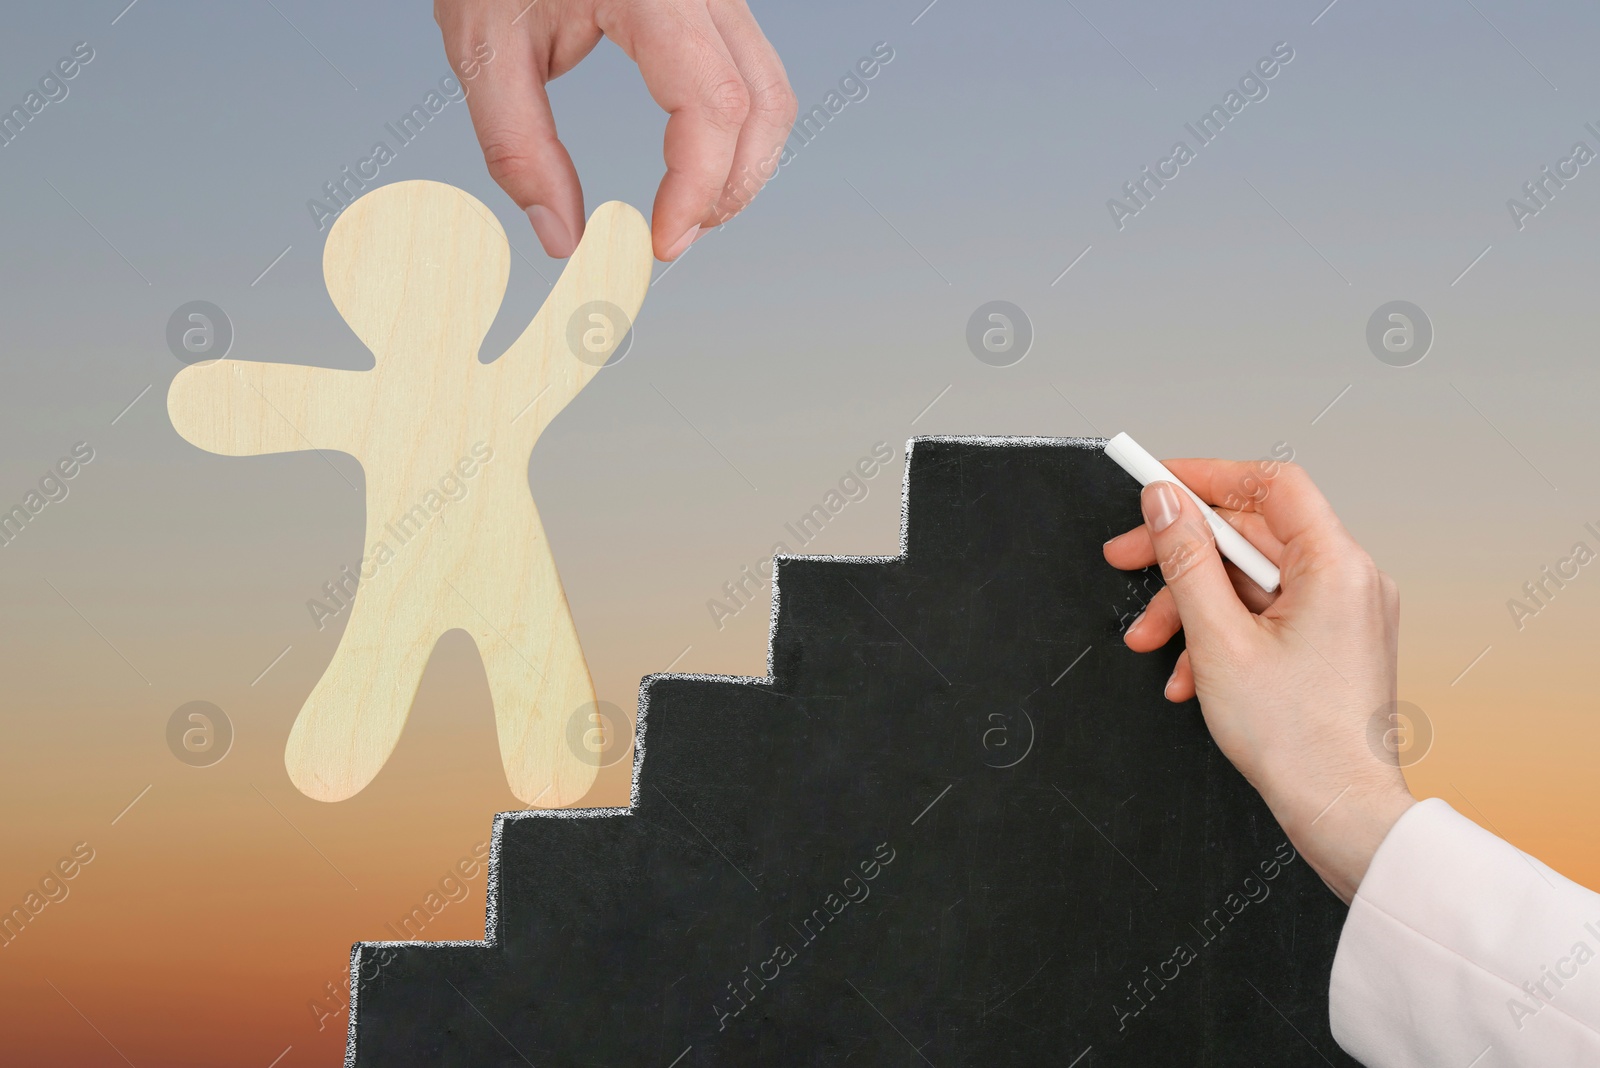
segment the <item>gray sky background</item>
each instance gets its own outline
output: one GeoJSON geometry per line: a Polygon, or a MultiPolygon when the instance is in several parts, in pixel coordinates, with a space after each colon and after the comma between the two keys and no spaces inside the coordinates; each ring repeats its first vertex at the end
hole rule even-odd
{"type": "MultiPolygon", "coordinates": [[[[1159,454],[1259,455],[1288,440],[1387,567],[1493,610],[1594,514],[1587,441],[1594,390],[1590,312],[1597,195],[1588,167],[1519,233],[1505,201],[1563,155],[1600,115],[1591,46],[1599,15],[1576,4],[1527,9],[1441,0],[1400,9],[1347,0],[1329,8],[1263,3],[1127,6],[940,3],[757,5],[805,107],[821,102],[854,61],[885,40],[896,57],[783,171],[751,211],[657,278],[631,356],[584,393],[535,450],[531,476],[596,666],[623,699],[637,676],[697,644],[682,666],[709,669],[759,659],[764,620],[727,637],[703,626],[704,601],[879,439],[899,445],[913,433],[1133,433],[1159,454]],[[1219,137],[1119,232],[1105,204],[1282,40],[1296,55],[1219,137]],[[1379,364],[1363,342],[1367,315],[1393,298],[1421,304],[1438,333],[1428,358],[1405,370],[1379,364]],[[1009,369],[978,363],[963,341],[968,314],[991,298],[1021,305],[1037,332],[1029,357],[1009,369]],[[599,627],[630,633],[655,654],[610,664],[599,627]]],[[[429,14],[364,5],[143,3],[121,14],[115,5],[36,6],[10,12],[0,56],[7,105],[81,40],[96,57],[0,156],[7,252],[0,303],[7,349],[0,382],[0,497],[16,498],[77,439],[90,439],[99,458],[0,564],[10,620],[32,657],[71,645],[24,606],[57,605],[39,575],[70,574],[74,590],[106,600],[103,622],[159,673],[180,673],[186,641],[224,627],[303,628],[304,598],[358,548],[361,504],[326,462],[306,455],[231,461],[202,454],[172,433],[161,398],[177,364],[162,340],[167,315],[187,299],[213,300],[234,320],[236,357],[360,366],[367,357],[327,300],[307,203],[447,71],[429,14]],[[147,385],[155,387],[113,427],[109,421],[147,385]]],[[[661,117],[620,52],[608,44],[552,88],[561,132],[580,166],[589,207],[616,197],[648,209],[660,172],[661,117]]],[[[486,177],[463,104],[451,104],[381,177],[442,179],[470,190],[499,214],[519,253],[490,354],[530,317],[559,266],[542,257],[523,218],[486,177]]],[[[886,480],[830,527],[818,549],[844,551],[892,548],[897,490],[886,480]]]]}

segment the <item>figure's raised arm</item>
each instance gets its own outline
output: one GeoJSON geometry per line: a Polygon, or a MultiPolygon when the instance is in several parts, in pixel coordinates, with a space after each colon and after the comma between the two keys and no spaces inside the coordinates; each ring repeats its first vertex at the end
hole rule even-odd
{"type": "Polygon", "coordinates": [[[338,370],[319,367],[224,360],[188,366],[175,377],[168,395],[168,413],[179,435],[204,450],[225,455],[251,455],[321,449],[351,452],[363,402],[370,388],[370,372],[338,370]]]}
{"type": "Polygon", "coordinates": [[[646,296],[653,262],[650,229],[637,209],[615,200],[601,205],[591,216],[582,239],[532,323],[492,366],[505,377],[505,393],[517,401],[510,411],[514,413],[537,395],[536,426],[544,426],[584,387],[625,338],[646,296]]]}

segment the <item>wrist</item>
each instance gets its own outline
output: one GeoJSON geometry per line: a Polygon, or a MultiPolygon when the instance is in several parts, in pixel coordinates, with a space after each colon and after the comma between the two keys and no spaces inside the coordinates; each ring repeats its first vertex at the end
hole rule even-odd
{"type": "Polygon", "coordinates": [[[1320,798],[1308,789],[1284,795],[1268,803],[1297,850],[1330,889],[1347,905],[1352,901],[1379,846],[1402,815],[1416,803],[1397,768],[1392,776],[1372,781],[1353,781],[1343,788],[1324,791],[1320,798]]]}

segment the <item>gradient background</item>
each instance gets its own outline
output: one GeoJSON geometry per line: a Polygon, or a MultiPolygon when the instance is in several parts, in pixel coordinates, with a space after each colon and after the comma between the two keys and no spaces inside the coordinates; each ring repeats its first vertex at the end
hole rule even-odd
{"type": "MultiPolygon", "coordinates": [[[[605,371],[544,434],[529,472],[601,698],[633,709],[640,675],[664,669],[761,674],[765,663],[765,606],[714,627],[706,602],[761,556],[879,440],[898,458],[806,551],[894,552],[904,440],[917,433],[1104,434],[1127,429],[1159,455],[1262,456],[1287,441],[1404,594],[1401,696],[1426,710],[1437,742],[1409,779],[1580,881],[1600,888],[1600,730],[1592,698],[1600,564],[1590,565],[1519,633],[1505,603],[1600,521],[1595,442],[1594,286],[1600,177],[1590,166],[1519,233],[1505,202],[1600,122],[1600,12],[1574,4],[1524,8],[1502,0],[1177,4],[816,1],[755,6],[807,110],[880,40],[896,57],[738,220],[657,276],[626,361],[605,371]],[[1119,233],[1105,204],[1281,40],[1296,51],[1269,89],[1119,233]],[[1425,361],[1401,370],[1375,360],[1364,341],[1368,315],[1396,298],[1424,307],[1438,335],[1425,361]],[[993,298],[1018,303],[1037,331],[1029,357],[1006,369],[980,364],[964,342],[968,315],[993,298]]],[[[96,57],[0,156],[4,250],[0,279],[0,504],[9,509],[80,439],[97,457],[0,557],[0,906],[9,911],[77,841],[96,858],[0,957],[0,1030],[7,1063],[257,1066],[340,1063],[346,1018],[337,1011],[320,1031],[311,1003],[345,980],[350,942],[382,937],[517,803],[504,786],[483,673],[464,634],[442,641],[395,756],[365,793],[335,806],[300,797],[281,764],[289,724],[335,648],[342,622],[316,631],[305,602],[362,550],[361,470],[348,456],[213,457],[178,439],[165,415],[167,316],[186,300],[213,300],[233,319],[236,358],[365,367],[368,357],[327,300],[307,201],[448,73],[429,10],[283,0],[234,4],[98,2],[9,8],[0,40],[0,104],[9,109],[80,40],[96,57]],[[199,698],[222,706],[238,735],[226,760],[196,770],[167,751],[164,726],[176,706],[199,698]]],[[[648,208],[660,177],[661,117],[621,52],[605,43],[551,94],[592,207],[614,197],[648,208]]],[[[498,213],[518,252],[490,356],[516,336],[559,270],[485,172],[463,104],[450,104],[381,179],[432,178],[466,187],[498,213]]],[[[482,937],[484,878],[428,926],[427,937],[482,937]]],[[[612,775],[596,802],[625,797],[625,777],[612,775]]]]}

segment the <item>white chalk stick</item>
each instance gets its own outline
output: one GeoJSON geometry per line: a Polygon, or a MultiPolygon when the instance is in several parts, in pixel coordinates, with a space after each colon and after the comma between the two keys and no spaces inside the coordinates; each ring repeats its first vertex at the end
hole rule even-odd
{"type": "Polygon", "coordinates": [[[1199,508],[1214,533],[1220,552],[1267,593],[1276,592],[1280,583],[1280,570],[1242,535],[1218,515],[1164,465],[1125,433],[1119,433],[1105,445],[1105,453],[1144,486],[1157,481],[1168,481],[1180,487],[1199,508]]]}

